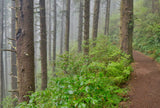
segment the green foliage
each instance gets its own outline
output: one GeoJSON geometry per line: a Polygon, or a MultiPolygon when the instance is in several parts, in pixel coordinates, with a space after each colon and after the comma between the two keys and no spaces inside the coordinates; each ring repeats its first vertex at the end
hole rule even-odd
{"type": "Polygon", "coordinates": [[[13,102],[17,102],[17,98],[14,98],[14,99],[10,96],[8,96],[4,98],[2,103],[3,107],[4,108],[14,108],[13,103],[13,102]]]}
{"type": "MultiPolygon", "coordinates": [[[[152,14],[149,9],[143,6],[139,6],[134,9],[136,9],[135,12],[135,18],[136,16],[135,25],[135,29],[134,36],[135,34],[134,41],[134,47],[135,49],[145,53],[152,56],[155,59],[160,62],[160,19],[159,21],[160,17],[160,16],[156,14],[152,14]]],[[[139,3],[139,5],[143,5],[141,4],[139,3]]],[[[142,1],[141,3],[143,3],[142,1]]]]}
{"type": "MultiPolygon", "coordinates": [[[[84,57],[82,53],[77,53],[73,50],[69,55],[65,54],[60,56],[57,61],[57,73],[56,73],[58,77],[50,79],[49,86],[45,91],[38,91],[34,93],[30,96],[30,100],[28,104],[24,102],[18,105],[17,108],[100,108],[104,107],[111,108],[118,108],[118,105],[120,102],[126,100],[122,97],[128,92],[125,88],[121,88],[120,85],[124,83],[128,80],[131,71],[131,67],[129,65],[129,61],[127,60],[128,56],[122,53],[117,47],[112,45],[108,42],[108,38],[100,36],[97,42],[96,47],[90,48],[90,54],[88,58],[84,57]],[[66,59],[68,55],[70,59],[66,59]]],[[[92,42],[91,45],[92,47],[92,42]]]]}

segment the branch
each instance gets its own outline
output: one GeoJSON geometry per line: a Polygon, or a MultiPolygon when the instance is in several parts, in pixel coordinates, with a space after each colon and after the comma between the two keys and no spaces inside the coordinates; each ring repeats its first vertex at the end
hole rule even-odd
{"type": "Polygon", "coordinates": [[[4,49],[0,50],[1,51],[8,51],[16,53],[16,51],[15,50],[7,49],[4,49]]]}
{"type": "Polygon", "coordinates": [[[18,92],[18,89],[12,89],[14,90],[10,90],[7,92],[18,92]]]}
{"type": "Polygon", "coordinates": [[[16,39],[10,38],[8,38],[9,40],[16,41],[16,39]]]}

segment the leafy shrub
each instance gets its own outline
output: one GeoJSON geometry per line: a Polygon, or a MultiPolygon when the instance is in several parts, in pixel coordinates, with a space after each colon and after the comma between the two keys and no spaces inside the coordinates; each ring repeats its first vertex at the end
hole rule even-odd
{"type": "MultiPolygon", "coordinates": [[[[18,105],[17,108],[100,108],[104,107],[113,108],[117,107],[120,102],[126,100],[122,97],[128,92],[125,88],[120,88],[120,85],[128,80],[131,71],[131,67],[129,65],[129,61],[127,60],[128,56],[122,53],[117,47],[112,45],[108,42],[108,38],[101,36],[97,39],[97,43],[96,47],[91,48],[90,49],[90,54],[87,61],[83,54],[75,53],[74,49],[69,55],[69,58],[66,62],[66,54],[59,56],[59,59],[57,61],[57,70],[61,70],[56,73],[58,77],[50,79],[49,86],[45,91],[38,91],[34,93],[30,96],[30,100],[28,104],[24,102],[18,105]],[[62,76],[63,72],[69,73],[62,76]]],[[[90,46],[92,47],[92,42],[90,46]]]]}

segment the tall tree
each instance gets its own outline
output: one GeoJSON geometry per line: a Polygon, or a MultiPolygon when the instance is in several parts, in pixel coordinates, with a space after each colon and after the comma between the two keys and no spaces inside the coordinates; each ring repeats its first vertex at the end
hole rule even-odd
{"type": "MultiPolygon", "coordinates": [[[[1,4],[0,7],[0,13],[1,17],[0,18],[0,50],[1,48],[0,53],[0,102],[4,101],[3,100],[3,95],[4,81],[4,76],[3,61],[3,50],[2,52],[3,46],[3,10],[4,6],[3,8],[4,4],[4,0],[1,0],[0,3],[1,4]]],[[[0,107],[2,108],[2,106],[0,107]]]]}
{"type": "Polygon", "coordinates": [[[133,15],[133,0],[122,0],[121,3],[121,20],[120,29],[121,45],[121,49],[126,53],[130,55],[130,59],[131,61],[133,60],[132,51],[132,44],[133,30],[134,26],[133,15]]]}
{"type": "Polygon", "coordinates": [[[78,52],[81,52],[82,50],[82,43],[83,29],[83,2],[84,1],[80,0],[79,11],[79,25],[78,38],[78,52]]]}
{"type": "Polygon", "coordinates": [[[105,35],[109,35],[109,28],[110,14],[110,8],[111,0],[107,0],[106,12],[105,23],[105,28],[104,33],[105,35]]]}
{"type": "Polygon", "coordinates": [[[63,4],[61,12],[62,12],[61,21],[61,31],[60,44],[60,54],[64,53],[63,52],[63,44],[64,30],[64,0],[62,0],[62,4],[63,4]]]}
{"type": "Polygon", "coordinates": [[[152,0],[152,13],[158,13],[159,15],[160,9],[160,5],[159,0],[152,0]]]}
{"type": "MultiPolygon", "coordinates": [[[[16,59],[16,54],[15,53],[11,53],[11,84],[12,90],[16,91],[17,87],[17,77],[16,79],[17,74],[16,59]]],[[[16,16],[15,7],[16,9],[15,5],[15,1],[13,0],[12,1],[12,11],[11,26],[11,33],[12,39],[15,39],[12,41],[12,45],[11,50],[15,50],[16,45],[15,38],[16,40],[15,34],[16,36],[15,32],[16,28],[15,30],[16,25],[15,27],[16,16]]],[[[18,96],[18,93],[16,92],[12,92],[12,98],[14,98],[18,96]]],[[[14,107],[16,104],[15,100],[13,103],[14,107]]]]}
{"type": "MultiPolygon", "coordinates": [[[[93,31],[92,29],[93,33],[92,35],[93,41],[94,41],[96,40],[98,31],[98,27],[99,15],[100,1],[101,0],[95,0],[94,8],[94,12],[93,23],[93,31]]],[[[94,44],[93,43],[94,47],[96,44],[95,41],[94,44]]]]}
{"type": "Polygon", "coordinates": [[[44,90],[47,88],[47,44],[46,40],[47,42],[46,27],[46,21],[45,6],[45,0],[40,0],[40,21],[41,35],[40,48],[41,52],[40,50],[41,54],[41,68],[42,78],[41,89],[44,90]]]}
{"type": "Polygon", "coordinates": [[[49,23],[49,33],[48,31],[49,39],[49,43],[48,47],[50,48],[48,48],[49,52],[48,50],[49,56],[49,61],[51,61],[51,28],[52,24],[51,17],[51,9],[52,11],[51,4],[52,4],[51,0],[48,1],[49,9],[48,15],[49,13],[48,17],[49,16],[48,20],[49,19],[48,23],[49,21],[48,25],[49,23]]]}
{"type": "Polygon", "coordinates": [[[70,28],[70,0],[65,0],[67,1],[66,6],[66,26],[65,30],[66,28],[65,35],[65,39],[64,48],[65,52],[69,52],[69,42],[70,28]]]}
{"type": "Polygon", "coordinates": [[[56,42],[57,28],[57,5],[56,7],[57,3],[56,5],[56,0],[54,0],[54,29],[53,42],[53,73],[55,70],[56,63],[55,65],[56,57],[56,42]]]}
{"type": "Polygon", "coordinates": [[[30,95],[32,90],[34,93],[35,89],[35,82],[34,77],[35,79],[34,70],[34,38],[33,31],[34,33],[33,26],[33,4],[34,0],[18,0],[18,7],[19,5],[18,12],[18,29],[16,35],[16,39],[17,43],[16,47],[17,51],[17,59],[18,67],[17,65],[18,75],[18,81],[19,97],[18,101],[20,102],[27,101],[28,103],[29,99],[28,95],[30,95]]]}
{"type": "Polygon", "coordinates": [[[90,17],[90,0],[85,0],[84,13],[84,46],[85,44],[84,49],[84,55],[88,56],[89,54],[89,31],[90,17]]]}

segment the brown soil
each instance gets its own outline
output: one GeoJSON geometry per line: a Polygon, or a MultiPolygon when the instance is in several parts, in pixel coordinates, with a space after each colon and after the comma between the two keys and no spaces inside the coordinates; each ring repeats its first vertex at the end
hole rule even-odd
{"type": "Polygon", "coordinates": [[[129,85],[131,87],[131,91],[129,94],[130,99],[130,103],[129,108],[160,108],[160,65],[151,58],[137,51],[134,51],[134,58],[135,62],[133,68],[134,66],[134,71],[130,82],[129,85]]]}

